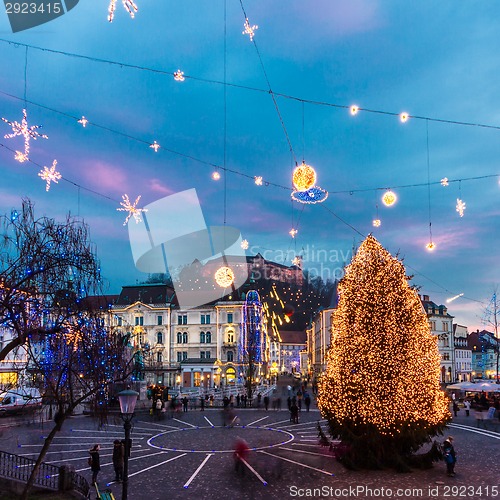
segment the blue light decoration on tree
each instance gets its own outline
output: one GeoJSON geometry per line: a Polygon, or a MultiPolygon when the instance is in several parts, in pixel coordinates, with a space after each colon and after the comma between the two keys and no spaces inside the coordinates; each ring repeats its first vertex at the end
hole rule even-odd
{"type": "Polygon", "coordinates": [[[258,292],[253,289],[247,293],[243,310],[243,318],[239,345],[238,350],[238,362],[241,368],[239,375],[240,384],[244,380],[248,382],[250,388],[251,383],[256,374],[256,369],[262,362],[262,304],[258,292]]]}

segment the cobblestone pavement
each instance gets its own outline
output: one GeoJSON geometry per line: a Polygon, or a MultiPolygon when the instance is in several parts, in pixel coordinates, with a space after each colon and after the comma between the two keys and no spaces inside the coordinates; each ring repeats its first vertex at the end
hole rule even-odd
{"type": "MultiPolygon", "coordinates": [[[[456,478],[445,475],[445,463],[438,463],[433,469],[402,474],[391,471],[348,471],[335,461],[327,449],[317,443],[317,422],[321,420],[318,410],[302,411],[299,424],[290,424],[288,411],[265,411],[261,408],[235,409],[238,419],[231,428],[222,427],[222,410],[208,408],[203,412],[196,410],[176,414],[171,418],[159,421],[148,415],[139,415],[134,419],[132,433],[133,447],[129,465],[129,500],[155,500],[197,498],[205,500],[225,498],[245,499],[309,497],[330,498],[420,498],[431,499],[454,498],[483,499],[499,497],[500,426],[490,424],[487,429],[478,428],[473,416],[458,415],[450,425],[449,432],[454,436],[458,457],[456,478]],[[245,439],[251,448],[245,474],[237,474],[234,469],[233,446],[238,437],[245,439]]],[[[113,439],[123,439],[123,424],[118,416],[101,429],[91,418],[81,416],[68,420],[54,442],[46,458],[47,462],[70,465],[90,480],[91,474],[87,464],[88,450],[94,443],[100,443],[102,469],[98,477],[100,488],[110,488],[117,500],[121,498],[122,484],[112,482],[114,475],[111,458],[113,439]]],[[[39,426],[1,427],[0,449],[36,458],[48,426],[44,429],[39,426]]]]}

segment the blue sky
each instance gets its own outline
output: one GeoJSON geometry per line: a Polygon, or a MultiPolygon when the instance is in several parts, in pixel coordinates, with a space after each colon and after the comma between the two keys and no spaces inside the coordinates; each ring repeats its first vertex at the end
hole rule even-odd
{"type": "MultiPolygon", "coordinates": [[[[324,205],[292,205],[289,191],[271,186],[256,186],[250,178],[227,172],[226,180],[212,181],[213,167],[191,159],[222,166],[226,149],[226,167],[251,177],[261,175],[267,181],[289,187],[294,159],[269,93],[226,86],[226,121],[224,110],[224,68],[224,32],[226,28],[226,80],[230,83],[267,90],[267,83],[254,45],[242,34],[244,18],[239,0],[228,0],[225,24],[223,0],[135,0],[140,10],[133,21],[118,0],[114,23],[107,22],[107,0],[81,1],[71,12],[46,25],[13,35],[5,14],[0,12],[0,39],[171,72],[180,69],[190,78],[178,83],[171,76],[28,49],[27,100],[73,116],[85,116],[92,122],[144,141],[138,141],[89,125],[85,129],[74,119],[28,104],[28,121],[42,126],[49,139],[32,142],[30,158],[38,164],[50,166],[55,158],[62,176],[83,188],[62,181],[47,192],[35,165],[19,164],[5,148],[0,148],[0,212],[10,212],[26,195],[36,202],[37,213],[62,218],[69,210],[88,221],[111,293],[146,276],[135,269],[123,217],[116,209],[124,193],[146,205],[176,192],[196,188],[208,226],[224,224],[224,185],[226,189],[226,223],[239,228],[253,253],[260,251],[272,260],[303,252],[305,265],[326,277],[338,272],[363,234],[373,233],[388,250],[403,257],[416,284],[438,304],[461,292],[465,294],[448,306],[458,323],[481,329],[482,303],[488,301],[499,279],[499,182],[500,130],[412,118],[403,125],[396,116],[361,111],[354,117],[345,109],[276,97],[298,163],[304,159],[316,168],[319,185],[331,193],[324,205]],[[431,221],[436,249],[432,254],[424,249],[429,240],[428,160],[431,181],[497,175],[486,179],[460,182],[460,194],[468,207],[461,219],[455,211],[459,183],[430,186],[431,221]],[[391,209],[381,205],[381,188],[410,184],[425,185],[395,190],[400,200],[391,209]],[[153,141],[182,155],[147,147],[153,141]],[[377,203],[381,227],[372,228],[377,203]],[[292,221],[299,231],[295,240],[289,237],[292,221]]],[[[273,91],[303,99],[394,113],[407,112],[415,116],[500,126],[500,100],[497,78],[500,73],[497,3],[491,0],[464,2],[334,1],[256,0],[243,3],[251,24],[258,24],[255,39],[273,91]]],[[[24,96],[25,48],[1,42],[0,47],[0,116],[20,121],[24,102],[4,95],[24,96]]],[[[3,139],[10,127],[1,122],[0,143],[20,149],[20,139],[3,139]]]]}

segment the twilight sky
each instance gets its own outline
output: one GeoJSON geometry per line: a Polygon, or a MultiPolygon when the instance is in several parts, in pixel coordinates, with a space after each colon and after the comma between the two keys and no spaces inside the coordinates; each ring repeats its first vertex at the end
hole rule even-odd
{"type": "MultiPolygon", "coordinates": [[[[251,25],[256,24],[255,41],[273,92],[299,98],[276,97],[293,153],[273,103],[255,46],[243,32],[244,15],[239,0],[227,0],[226,22],[224,16],[224,0],[135,0],[140,10],[132,20],[118,0],[114,23],[107,22],[108,0],[83,0],[72,10],[53,22],[13,35],[2,5],[0,16],[0,117],[21,121],[24,100],[26,49],[17,43],[90,57],[85,59],[29,48],[26,73],[28,124],[41,126],[50,139],[31,142],[30,160],[50,167],[55,158],[64,179],[46,191],[37,165],[15,162],[12,152],[0,146],[0,213],[9,213],[26,196],[35,201],[37,214],[62,219],[68,211],[86,219],[112,293],[147,276],[135,269],[123,212],[116,211],[125,192],[142,207],[174,193],[196,188],[207,226],[228,225],[238,228],[250,246],[248,254],[262,253],[266,258],[290,264],[294,254],[303,254],[304,266],[326,278],[340,276],[342,266],[365,235],[372,232],[388,250],[403,257],[416,284],[438,304],[459,293],[465,294],[447,306],[458,323],[481,329],[482,311],[500,280],[499,266],[500,214],[500,94],[498,90],[500,31],[498,4],[494,0],[455,2],[450,0],[413,2],[362,0],[255,0],[242,2],[251,25]],[[302,159],[316,168],[319,186],[331,192],[324,204],[302,205],[290,202],[291,170],[302,159]],[[380,201],[386,187],[398,193],[398,203],[388,209],[380,201]],[[166,74],[98,62],[95,58],[160,70],[166,74]],[[429,192],[434,252],[425,249],[429,239],[429,192]],[[212,181],[213,165],[225,166],[229,171],[212,181]],[[457,197],[464,200],[467,208],[462,218],[455,210],[457,197]],[[179,68],[185,73],[186,81],[176,82],[171,74],[179,68]],[[84,115],[91,123],[84,129],[74,118],[84,115]],[[353,117],[348,109],[332,105],[366,108],[353,117]],[[413,116],[404,124],[396,115],[404,111],[413,116]],[[254,185],[253,176],[264,176],[264,186],[254,185]],[[156,153],[148,146],[156,140],[163,147],[156,153]],[[371,226],[378,209],[381,227],[371,226]],[[295,240],[288,233],[292,227],[299,229],[295,240]],[[438,183],[444,177],[462,182],[438,183]],[[469,122],[474,127],[449,122],[469,122]]],[[[21,138],[5,139],[11,128],[0,121],[0,144],[21,150],[21,138]]]]}

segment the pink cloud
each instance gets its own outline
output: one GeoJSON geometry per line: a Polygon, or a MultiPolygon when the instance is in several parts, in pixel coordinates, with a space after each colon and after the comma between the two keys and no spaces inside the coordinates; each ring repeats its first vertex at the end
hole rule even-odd
{"type": "Polygon", "coordinates": [[[174,194],[175,191],[174,191],[163,184],[159,179],[155,178],[151,179],[150,178],[149,184],[148,186],[151,191],[165,195],[169,195],[174,194]]]}
{"type": "Polygon", "coordinates": [[[92,188],[97,189],[101,192],[115,192],[122,193],[127,191],[129,186],[128,181],[127,183],[128,177],[126,171],[114,165],[98,160],[93,160],[92,162],[82,166],[81,172],[85,179],[90,184],[92,188]]]}

